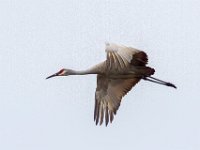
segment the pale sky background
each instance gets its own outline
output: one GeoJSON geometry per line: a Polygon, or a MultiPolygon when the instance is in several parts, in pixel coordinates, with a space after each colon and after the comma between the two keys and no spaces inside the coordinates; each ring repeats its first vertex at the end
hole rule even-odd
{"type": "Polygon", "coordinates": [[[0,66],[1,70],[0,77],[0,150],[56,150],[76,149],[99,150],[123,150],[200,150],[200,84],[199,80],[200,70],[200,1],[196,0],[112,0],[28,0],[0,0],[0,66]],[[123,100],[114,122],[107,127],[103,126],[96,126],[93,121],[94,101],[94,94],[96,86],[96,75],[63,77],[45,80],[47,76],[52,74],[64,67],[82,70],[105,60],[105,42],[112,42],[122,44],[144,50],[149,56],[149,65],[157,70],[154,76],[176,84],[179,89],[175,89],[141,81],[123,100]]]}

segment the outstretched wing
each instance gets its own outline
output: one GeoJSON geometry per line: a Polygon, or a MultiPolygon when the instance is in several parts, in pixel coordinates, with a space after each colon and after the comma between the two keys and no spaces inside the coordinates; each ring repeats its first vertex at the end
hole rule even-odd
{"type": "Polygon", "coordinates": [[[140,50],[133,48],[120,45],[113,44],[109,43],[107,43],[106,46],[107,59],[106,62],[107,68],[111,71],[118,71],[120,72],[127,68],[131,66],[144,66],[147,64],[148,60],[147,54],[144,52],[140,50]]]}
{"type": "Polygon", "coordinates": [[[103,122],[104,118],[105,118],[106,127],[109,121],[112,122],[115,115],[120,105],[121,100],[123,96],[127,94],[135,84],[139,82],[140,78],[126,79],[110,79],[105,76],[101,75],[97,75],[97,86],[95,94],[95,104],[94,119],[96,122],[96,124],[98,124],[100,120],[100,126],[103,122]]]}

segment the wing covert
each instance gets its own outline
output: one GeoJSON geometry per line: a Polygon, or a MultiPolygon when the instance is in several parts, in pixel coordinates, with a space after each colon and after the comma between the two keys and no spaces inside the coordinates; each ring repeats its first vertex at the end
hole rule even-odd
{"type": "Polygon", "coordinates": [[[127,69],[128,67],[133,66],[144,66],[147,64],[148,60],[147,54],[146,53],[142,51],[131,47],[127,47],[125,46],[108,43],[106,45],[106,49],[107,57],[106,64],[109,71],[116,71],[120,72],[127,69]]]}

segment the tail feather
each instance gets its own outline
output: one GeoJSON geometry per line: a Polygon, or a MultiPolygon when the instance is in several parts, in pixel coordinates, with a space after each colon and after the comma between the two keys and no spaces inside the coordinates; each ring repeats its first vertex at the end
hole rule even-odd
{"type": "Polygon", "coordinates": [[[146,72],[145,75],[149,76],[154,74],[155,73],[155,69],[153,68],[147,67],[145,68],[146,72]]]}
{"type": "Polygon", "coordinates": [[[156,71],[152,68],[148,67],[143,67],[141,68],[136,71],[138,75],[139,74],[145,76],[150,76],[154,74],[155,72],[156,71]]]}

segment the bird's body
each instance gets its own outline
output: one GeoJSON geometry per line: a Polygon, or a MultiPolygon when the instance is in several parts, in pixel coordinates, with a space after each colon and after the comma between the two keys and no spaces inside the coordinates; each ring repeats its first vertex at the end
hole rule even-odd
{"type": "Polygon", "coordinates": [[[154,74],[155,70],[152,68],[146,66],[148,59],[146,53],[140,50],[129,47],[113,44],[106,44],[106,49],[107,57],[106,61],[102,62],[87,70],[81,71],[77,71],[69,69],[63,69],[59,71],[59,72],[48,77],[49,78],[56,76],[78,75],[93,74],[97,74],[97,86],[95,94],[95,104],[94,119],[97,125],[99,122],[101,126],[105,117],[106,126],[110,122],[112,122],[115,115],[120,105],[121,100],[123,96],[127,94],[127,92],[131,90],[132,87],[142,79],[148,80],[153,82],[177,88],[172,84],[149,76],[154,74]]]}

